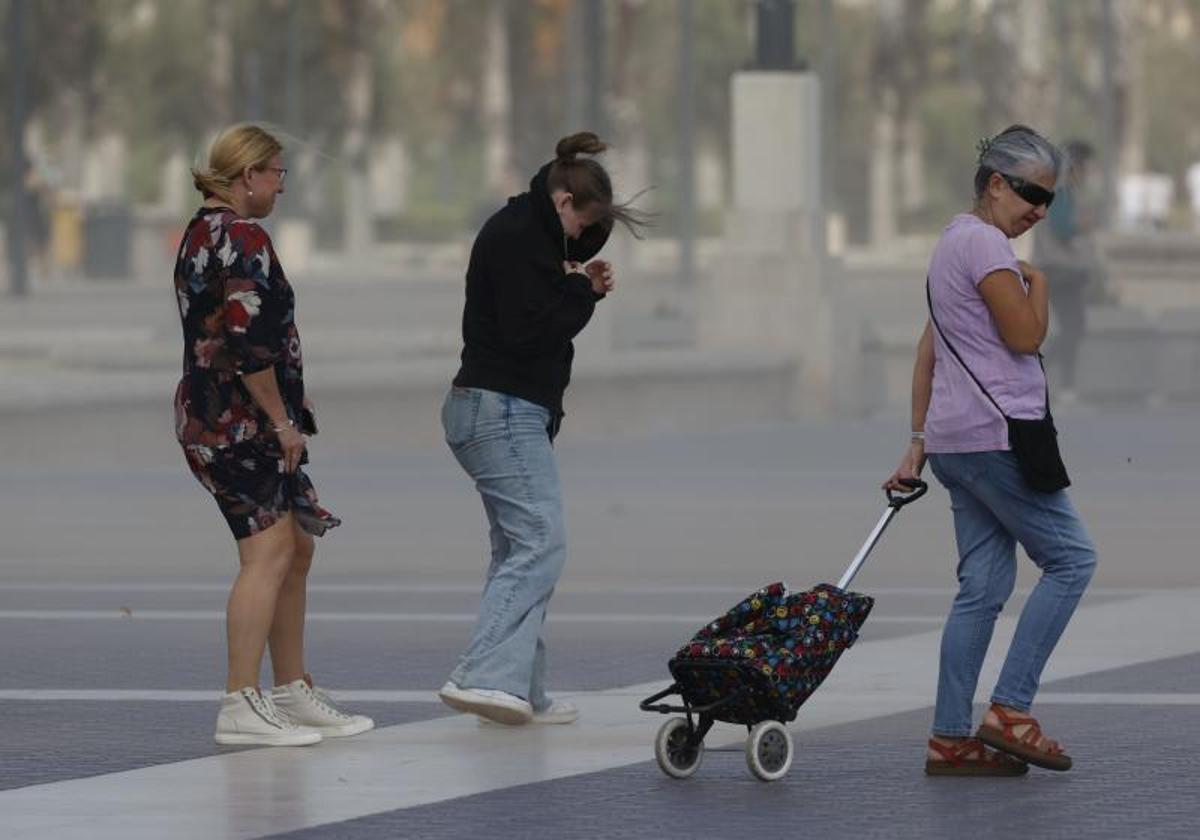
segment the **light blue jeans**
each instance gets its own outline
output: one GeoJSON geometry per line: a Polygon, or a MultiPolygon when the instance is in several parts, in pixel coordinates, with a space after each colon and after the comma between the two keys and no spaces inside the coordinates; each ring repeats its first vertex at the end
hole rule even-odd
{"type": "Polygon", "coordinates": [[[550,434],[551,412],[543,407],[516,397],[483,389],[453,387],[443,404],[442,419],[447,443],[481,495],[490,530],[491,556],[477,624],[470,642],[449,679],[462,688],[498,689],[528,700],[537,712],[549,706],[544,687],[546,660],[542,629],[547,606],[566,561],[566,540],[561,489],[550,434]]]}
{"type": "Polygon", "coordinates": [[[991,702],[1028,712],[1036,693],[1044,666],[1064,630],[1095,570],[1095,550],[1080,518],[1063,490],[1048,495],[1031,489],[1024,483],[1015,456],[1008,450],[957,454],[929,454],[932,471],[950,493],[959,558],[957,573],[960,587],[943,631],[933,734],[957,738],[971,734],[973,696],[997,617],[1014,588],[1016,576],[1016,546],[1018,542],[1043,573],[1023,608],[991,702]]]}

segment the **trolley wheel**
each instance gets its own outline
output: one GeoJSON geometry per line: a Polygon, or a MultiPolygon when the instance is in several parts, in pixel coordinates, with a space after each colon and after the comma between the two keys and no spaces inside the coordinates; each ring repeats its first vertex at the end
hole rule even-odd
{"type": "Polygon", "coordinates": [[[746,759],[751,773],[759,779],[765,781],[774,781],[783,777],[789,771],[793,757],[793,746],[791,737],[785,726],[778,721],[769,720],[758,723],[751,729],[745,748],[746,759]]]}
{"type": "Polygon", "coordinates": [[[659,730],[655,742],[655,755],[658,765],[666,775],[679,779],[690,777],[699,768],[704,752],[703,740],[692,744],[692,728],[686,718],[677,717],[669,719],[659,730]]]}

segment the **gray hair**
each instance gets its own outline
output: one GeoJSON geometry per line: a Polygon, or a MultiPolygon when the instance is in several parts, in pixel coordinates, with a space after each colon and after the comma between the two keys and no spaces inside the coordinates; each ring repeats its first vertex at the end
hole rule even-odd
{"type": "Polygon", "coordinates": [[[1056,185],[1064,169],[1065,155],[1058,147],[1029,127],[1022,125],[1012,125],[993,138],[980,140],[978,164],[974,182],[976,198],[982,197],[991,174],[998,173],[1027,178],[1043,172],[1052,172],[1056,185]]]}

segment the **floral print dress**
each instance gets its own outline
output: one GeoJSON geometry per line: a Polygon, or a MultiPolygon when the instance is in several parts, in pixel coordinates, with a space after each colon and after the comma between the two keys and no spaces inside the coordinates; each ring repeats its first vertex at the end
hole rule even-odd
{"type": "Polygon", "coordinates": [[[266,414],[259,408],[241,380],[242,375],[273,368],[285,410],[302,433],[316,434],[315,420],[305,401],[299,334],[294,321],[294,295],[265,230],[254,221],[242,218],[227,207],[202,207],[183,233],[173,276],[184,337],[183,374],[175,395],[175,431],[194,476],[213,494],[236,540],[244,539],[270,527],[290,510],[303,529],[318,536],[341,521],[320,506],[312,483],[302,468],[289,475],[284,469],[282,452],[266,414]]]}

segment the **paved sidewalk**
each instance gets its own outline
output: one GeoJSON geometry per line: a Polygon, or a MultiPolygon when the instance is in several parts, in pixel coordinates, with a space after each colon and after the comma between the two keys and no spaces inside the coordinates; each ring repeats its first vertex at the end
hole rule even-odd
{"type": "MultiPolygon", "coordinates": [[[[854,585],[879,601],[862,637],[791,727],[798,757],[786,779],[766,785],[749,777],[737,730],[722,727],[695,778],[675,783],[654,766],[650,744],[663,717],[637,711],[638,695],[666,686],[666,658],[702,623],[771,579],[804,586],[838,576],[882,508],[879,479],[894,463],[904,418],[835,424],[734,425],[720,431],[589,437],[571,424],[559,442],[572,555],[547,625],[552,691],[575,698],[586,712],[578,727],[493,732],[449,712],[432,698],[470,632],[485,562],[486,530],[475,495],[437,439],[397,433],[394,415],[363,412],[356,399],[334,403],[312,470],[320,491],[347,523],[320,543],[309,598],[308,657],[316,679],[380,722],[378,732],[306,751],[222,749],[210,740],[224,663],[221,614],[236,559],[211,502],[186,472],[162,419],[145,407],[109,417],[90,408],[4,417],[5,481],[0,484],[0,632],[8,640],[0,662],[0,836],[247,837],[287,834],[326,838],[722,837],[819,829],[825,837],[955,837],[968,824],[973,837],[1183,838],[1200,819],[1191,791],[1200,768],[1192,718],[1200,702],[1194,514],[1200,490],[1193,415],[1122,414],[1060,417],[1077,502],[1101,554],[1097,577],[1049,668],[1037,713],[1079,762],[1068,775],[1035,771],[1018,780],[930,780],[920,773],[940,624],[952,596],[954,555],[947,498],[939,487],[899,517],[854,585]]],[[[1036,575],[1022,559],[1017,595],[1006,611],[994,656],[1036,575]]]]}

